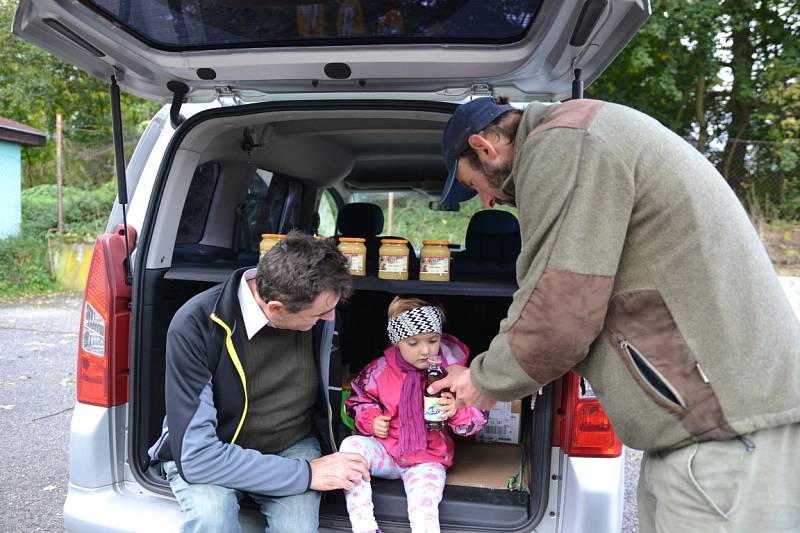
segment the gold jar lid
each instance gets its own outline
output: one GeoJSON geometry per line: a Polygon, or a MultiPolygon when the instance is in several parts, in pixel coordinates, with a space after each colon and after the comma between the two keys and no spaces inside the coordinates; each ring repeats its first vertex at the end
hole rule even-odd
{"type": "Polygon", "coordinates": [[[352,237],[339,237],[339,241],[342,242],[347,242],[362,243],[366,241],[366,239],[364,238],[352,237]]]}
{"type": "Polygon", "coordinates": [[[274,234],[264,233],[260,235],[263,238],[274,238],[281,239],[286,238],[286,234],[274,234]]]}
{"type": "Polygon", "coordinates": [[[449,246],[449,241],[445,240],[423,240],[423,245],[445,246],[449,246]]]}
{"type": "Polygon", "coordinates": [[[381,243],[384,244],[407,244],[408,242],[407,240],[403,239],[381,239],[381,243]]]}

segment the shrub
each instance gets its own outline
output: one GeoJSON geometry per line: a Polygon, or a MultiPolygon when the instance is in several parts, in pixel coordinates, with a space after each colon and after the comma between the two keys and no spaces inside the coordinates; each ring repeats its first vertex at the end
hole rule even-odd
{"type": "MultiPolygon", "coordinates": [[[[116,192],[115,183],[110,181],[96,189],[89,191],[71,187],[64,187],[63,196],[64,224],[66,232],[84,234],[94,234],[104,231],[109,211],[113,204],[116,192]]],[[[49,229],[57,227],[56,185],[48,184],[25,189],[22,193],[22,224],[21,233],[28,235],[42,235],[49,229]]]]}
{"type": "Polygon", "coordinates": [[[0,263],[3,267],[0,271],[0,296],[7,297],[13,297],[52,291],[57,289],[55,282],[51,278],[47,245],[44,237],[32,237],[28,235],[20,235],[0,240],[0,263]]]}

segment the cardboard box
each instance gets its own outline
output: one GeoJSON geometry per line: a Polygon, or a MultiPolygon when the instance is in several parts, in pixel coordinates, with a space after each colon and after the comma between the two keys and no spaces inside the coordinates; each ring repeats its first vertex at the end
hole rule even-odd
{"type": "Polygon", "coordinates": [[[475,437],[476,442],[489,443],[500,443],[519,444],[521,421],[521,400],[515,400],[511,402],[498,402],[495,406],[489,413],[488,424],[475,437]]]}
{"type": "Polygon", "coordinates": [[[447,484],[460,486],[508,490],[508,479],[517,472],[520,466],[520,446],[504,444],[486,444],[478,443],[470,439],[454,438],[455,446],[454,463],[447,473],[447,484]]]}

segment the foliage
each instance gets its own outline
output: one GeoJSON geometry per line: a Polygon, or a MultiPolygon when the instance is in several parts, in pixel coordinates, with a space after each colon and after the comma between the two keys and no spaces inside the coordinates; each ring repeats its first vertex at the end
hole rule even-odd
{"type": "MultiPolygon", "coordinates": [[[[51,138],[45,147],[23,147],[23,173],[26,187],[56,182],[54,135],[57,112],[63,114],[64,158],[64,183],[89,188],[102,184],[114,175],[108,82],[99,80],[63,62],[41,49],[14,36],[5,36],[0,42],[0,115],[26,124],[49,133],[51,138]]],[[[122,106],[126,154],[129,159],[136,141],[159,105],[128,95],[122,95],[122,106]]],[[[0,28],[11,28],[17,2],[12,0],[0,0],[0,28]]]]}
{"type": "Polygon", "coordinates": [[[601,78],[587,89],[587,96],[623,103],[648,113],[691,142],[715,164],[746,205],[753,189],[757,197],[767,199],[778,216],[799,218],[798,200],[800,190],[800,3],[783,0],[652,0],[653,15],[601,78]]]}
{"type": "Polygon", "coordinates": [[[46,242],[43,236],[37,236],[23,235],[0,240],[0,263],[3,267],[0,271],[0,294],[4,297],[11,297],[52,291],[57,289],[56,284],[52,279],[49,270],[49,260],[46,242]]]}
{"type": "MultiPolygon", "coordinates": [[[[383,234],[401,237],[409,240],[415,249],[421,249],[424,240],[447,240],[451,243],[464,245],[469,220],[477,212],[484,209],[478,197],[462,204],[459,211],[455,212],[432,211],[428,206],[429,198],[422,193],[395,193],[393,199],[393,211],[391,229],[389,223],[387,193],[359,193],[354,196],[353,201],[374,203],[380,207],[384,214],[384,225],[383,234]]],[[[495,208],[507,210],[515,214],[515,209],[500,206],[495,208]]]]}
{"type": "MultiPolygon", "coordinates": [[[[113,204],[116,192],[115,183],[110,181],[96,189],[88,191],[72,187],[64,187],[63,195],[64,207],[64,219],[65,231],[73,233],[86,234],[95,234],[104,231],[109,212],[113,204]]],[[[22,198],[22,234],[34,236],[42,236],[49,229],[56,227],[56,185],[40,185],[23,191],[22,198]]]]}

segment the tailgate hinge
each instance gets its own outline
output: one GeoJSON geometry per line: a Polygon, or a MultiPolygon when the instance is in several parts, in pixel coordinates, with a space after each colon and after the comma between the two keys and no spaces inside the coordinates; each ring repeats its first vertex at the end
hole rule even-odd
{"type": "Polygon", "coordinates": [[[221,107],[237,106],[242,104],[240,93],[229,86],[216,86],[214,89],[217,95],[217,100],[221,107]]]}

